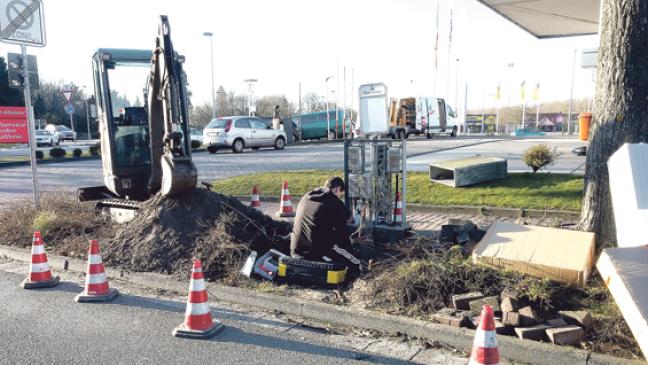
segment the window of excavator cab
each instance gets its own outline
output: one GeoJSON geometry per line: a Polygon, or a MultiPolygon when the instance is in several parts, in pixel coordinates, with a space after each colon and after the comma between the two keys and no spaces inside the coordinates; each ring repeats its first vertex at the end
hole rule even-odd
{"type": "Polygon", "coordinates": [[[146,86],[148,75],[150,71],[149,64],[121,64],[117,63],[114,69],[108,69],[108,76],[110,91],[109,95],[112,114],[113,129],[114,151],[117,167],[126,168],[150,165],[150,157],[148,119],[146,110],[143,105],[145,98],[144,90],[146,86]]]}

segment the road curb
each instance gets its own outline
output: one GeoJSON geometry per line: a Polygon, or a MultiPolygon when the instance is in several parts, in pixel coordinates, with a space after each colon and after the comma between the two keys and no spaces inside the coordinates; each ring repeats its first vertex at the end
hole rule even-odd
{"type": "MultiPolygon", "coordinates": [[[[75,157],[55,159],[41,160],[37,160],[37,165],[43,165],[59,163],[75,162],[89,160],[94,160],[99,159],[102,157],[99,155],[95,156],[89,156],[75,157]]],[[[30,161],[28,159],[27,161],[9,162],[0,162],[0,169],[3,168],[30,165],[30,161]]]]}
{"type": "MultiPolygon", "coordinates": [[[[577,219],[579,218],[581,212],[573,211],[547,210],[512,208],[505,208],[482,206],[465,206],[451,205],[447,206],[412,203],[407,203],[407,211],[430,213],[448,213],[505,217],[511,217],[516,218],[520,217],[537,218],[577,219]]],[[[261,195],[259,199],[263,202],[279,203],[280,198],[276,196],[271,196],[261,195]]],[[[250,196],[245,196],[235,195],[234,197],[243,202],[250,202],[250,196]]],[[[294,207],[299,203],[299,199],[291,199],[294,207]]]]}
{"type": "MultiPolygon", "coordinates": [[[[475,331],[436,324],[420,320],[323,303],[309,301],[305,299],[261,293],[250,290],[225,286],[213,283],[207,283],[209,295],[212,299],[253,307],[269,311],[279,311],[284,313],[325,323],[347,327],[357,327],[395,335],[405,335],[429,341],[443,343],[455,348],[469,352],[472,348],[475,331]]],[[[519,339],[507,336],[498,336],[499,351],[502,358],[524,363],[545,365],[564,364],[602,365],[607,364],[648,364],[641,361],[623,359],[572,348],[519,339]]],[[[140,286],[161,290],[168,290],[180,293],[186,292],[187,283],[176,280],[167,275],[151,273],[127,273],[117,269],[107,267],[107,274],[118,281],[124,281],[140,286]]],[[[69,270],[84,272],[86,263],[82,260],[50,255],[49,265],[56,271],[62,270],[67,261],[69,270]]],[[[30,261],[31,255],[29,250],[0,245],[0,255],[26,263],[30,261]]]]}

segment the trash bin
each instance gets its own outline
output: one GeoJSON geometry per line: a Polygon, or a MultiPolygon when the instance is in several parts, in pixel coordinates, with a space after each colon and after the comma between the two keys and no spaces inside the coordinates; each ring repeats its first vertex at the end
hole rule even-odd
{"type": "Polygon", "coordinates": [[[579,139],[585,141],[587,141],[589,136],[589,129],[591,122],[592,117],[592,113],[586,112],[582,112],[584,113],[580,113],[579,120],[579,139]]]}

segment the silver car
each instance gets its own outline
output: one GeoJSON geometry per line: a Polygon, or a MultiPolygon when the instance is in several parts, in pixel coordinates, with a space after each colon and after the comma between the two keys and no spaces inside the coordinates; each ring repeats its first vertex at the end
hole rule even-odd
{"type": "Polygon", "coordinates": [[[43,145],[52,147],[60,145],[59,139],[57,135],[47,130],[35,130],[35,137],[37,146],[41,146],[43,145]]]}
{"type": "Polygon", "coordinates": [[[234,116],[232,117],[223,117],[214,119],[203,129],[203,145],[206,146],[210,153],[216,153],[219,148],[231,148],[234,153],[240,153],[246,148],[258,149],[262,147],[273,147],[276,149],[284,149],[287,139],[284,131],[273,129],[271,125],[260,118],[244,116],[234,116]]]}

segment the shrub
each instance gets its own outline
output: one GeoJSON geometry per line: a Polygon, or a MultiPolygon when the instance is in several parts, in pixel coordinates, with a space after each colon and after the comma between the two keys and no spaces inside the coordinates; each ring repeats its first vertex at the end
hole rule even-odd
{"type": "Polygon", "coordinates": [[[38,149],[35,153],[36,159],[41,160],[44,158],[44,154],[43,151],[39,150],[38,149]]]}
{"type": "Polygon", "coordinates": [[[40,231],[44,235],[46,234],[56,225],[57,217],[55,213],[51,211],[41,211],[35,216],[33,221],[32,228],[36,231],[40,231]]]}
{"type": "Polygon", "coordinates": [[[73,157],[80,157],[82,154],[82,150],[78,148],[75,148],[73,151],[73,157]]]}
{"type": "Polygon", "coordinates": [[[62,148],[56,147],[50,149],[49,154],[51,157],[58,158],[64,157],[66,154],[66,150],[62,148]]]}
{"type": "Polygon", "coordinates": [[[91,156],[96,156],[100,155],[101,151],[101,144],[102,143],[98,142],[93,145],[89,147],[89,152],[91,156]]]}
{"type": "Polygon", "coordinates": [[[191,148],[194,149],[200,148],[202,145],[202,143],[200,141],[196,140],[191,140],[191,148]]]}
{"type": "Polygon", "coordinates": [[[532,168],[534,173],[543,168],[554,163],[556,156],[557,158],[560,154],[555,147],[551,149],[545,144],[541,144],[532,146],[525,150],[523,154],[523,160],[525,164],[532,168]]]}

